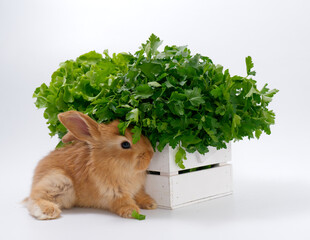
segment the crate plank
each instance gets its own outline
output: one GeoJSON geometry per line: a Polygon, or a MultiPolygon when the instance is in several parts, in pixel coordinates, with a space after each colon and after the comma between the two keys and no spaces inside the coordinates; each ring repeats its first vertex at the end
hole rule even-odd
{"type": "Polygon", "coordinates": [[[232,180],[231,167],[230,163],[225,165],[216,167],[209,169],[181,174],[171,178],[170,189],[174,194],[172,198],[171,206],[176,206],[185,203],[213,196],[220,195],[225,193],[232,192],[232,180]]]}
{"type": "MultiPolygon", "coordinates": [[[[195,168],[198,167],[220,163],[223,163],[231,161],[231,143],[227,144],[227,149],[218,150],[214,147],[210,147],[209,152],[204,155],[199,154],[198,152],[192,153],[187,153],[187,160],[184,160],[185,169],[195,168]]],[[[175,172],[181,170],[175,163],[175,154],[177,150],[170,147],[166,146],[162,152],[155,152],[151,162],[148,168],[149,171],[155,171],[159,172],[163,175],[170,175],[170,173],[175,172]]]]}
{"type": "Polygon", "coordinates": [[[227,195],[232,193],[232,168],[230,164],[224,164],[208,169],[171,176],[155,175],[148,174],[147,177],[145,186],[146,190],[156,201],[159,207],[162,208],[172,209],[189,204],[227,195]]]}

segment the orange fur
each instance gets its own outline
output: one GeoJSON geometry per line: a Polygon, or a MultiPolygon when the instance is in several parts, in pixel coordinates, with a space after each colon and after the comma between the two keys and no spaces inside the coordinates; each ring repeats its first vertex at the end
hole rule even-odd
{"type": "Polygon", "coordinates": [[[84,207],[103,208],[111,211],[123,217],[130,217],[133,210],[139,212],[139,208],[153,209],[156,208],[156,202],[148,195],[144,191],[144,185],[147,168],[153,155],[153,149],[148,139],[142,135],[140,140],[137,144],[132,144],[132,134],[128,128],[123,136],[120,135],[117,127],[118,123],[117,119],[109,124],[99,124],[87,116],[79,112],[73,111],[62,113],[58,115],[59,119],[69,131],[64,138],[64,142],[73,141],[73,143],[59,149],[57,149],[41,160],[35,170],[30,197],[25,200],[26,204],[31,215],[39,219],[53,219],[59,217],[62,208],[70,208],[75,206],[84,207]],[[131,149],[123,149],[120,144],[124,141],[128,141],[131,145],[131,149]]]}

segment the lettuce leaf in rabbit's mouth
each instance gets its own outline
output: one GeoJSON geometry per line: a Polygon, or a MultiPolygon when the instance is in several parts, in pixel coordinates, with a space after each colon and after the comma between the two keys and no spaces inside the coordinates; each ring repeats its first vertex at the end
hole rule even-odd
{"type": "Polygon", "coordinates": [[[162,151],[167,144],[174,148],[178,148],[176,156],[176,163],[184,169],[183,161],[186,157],[186,152],[192,153],[196,151],[202,154],[208,152],[208,147],[212,146],[218,149],[225,148],[227,143],[233,140],[240,140],[245,137],[258,139],[263,132],[270,134],[270,125],[274,124],[275,116],[274,112],[267,107],[278,90],[270,90],[266,85],[259,90],[256,82],[253,78],[256,74],[251,57],[246,57],[246,76],[231,76],[228,70],[219,65],[214,64],[210,58],[199,54],[192,54],[186,46],[165,46],[162,50],[158,50],[162,41],[153,33],[135,54],[123,53],[109,55],[107,49],[102,54],[92,51],[82,55],[75,60],[68,60],[60,64],[59,68],[53,73],[49,85],[43,84],[35,90],[36,106],[45,109],[44,113],[51,136],[58,135],[60,139],[68,130],[57,120],[57,114],[69,110],[77,110],[87,114],[100,123],[120,119],[119,129],[121,134],[131,124],[133,135],[133,143],[137,142],[142,134],[148,137],[155,149],[162,151]]]}

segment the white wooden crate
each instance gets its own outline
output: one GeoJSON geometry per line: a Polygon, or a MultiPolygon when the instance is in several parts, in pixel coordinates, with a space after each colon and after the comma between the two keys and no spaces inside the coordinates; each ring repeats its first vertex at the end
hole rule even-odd
{"type": "Polygon", "coordinates": [[[226,163],[231,160],[231,144],[228,144],[227,149],[216,150],[215,148],[211,148],[207,154],[203,155],[197,153],[191,154],[187,153],[187,160],[184,160],[185,169],[195,168],[205,166],[212,165],[212,168],[197,171],[182,173],[182,169],[177,166],[174,160],[176,149],[175,150],[170,147],[166,147],[161,153],[157,152],[155,154],[148,169],[151,173],[148,174],[145,186],[147,194],[148,192],[155,200],[160,208],[172,209],[194,203],[227,195],[232,193],[232,169],[231,164],[226,163]]]}

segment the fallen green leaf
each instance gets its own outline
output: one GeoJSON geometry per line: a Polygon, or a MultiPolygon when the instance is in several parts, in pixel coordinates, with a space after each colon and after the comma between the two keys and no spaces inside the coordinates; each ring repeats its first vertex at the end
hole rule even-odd
{"type": "Polygon", "coordinates": [[[138,213],[136,210],[133,210],[132,213],[132,217],[138,220],[145,220],[146,216],[138,213]]]}

